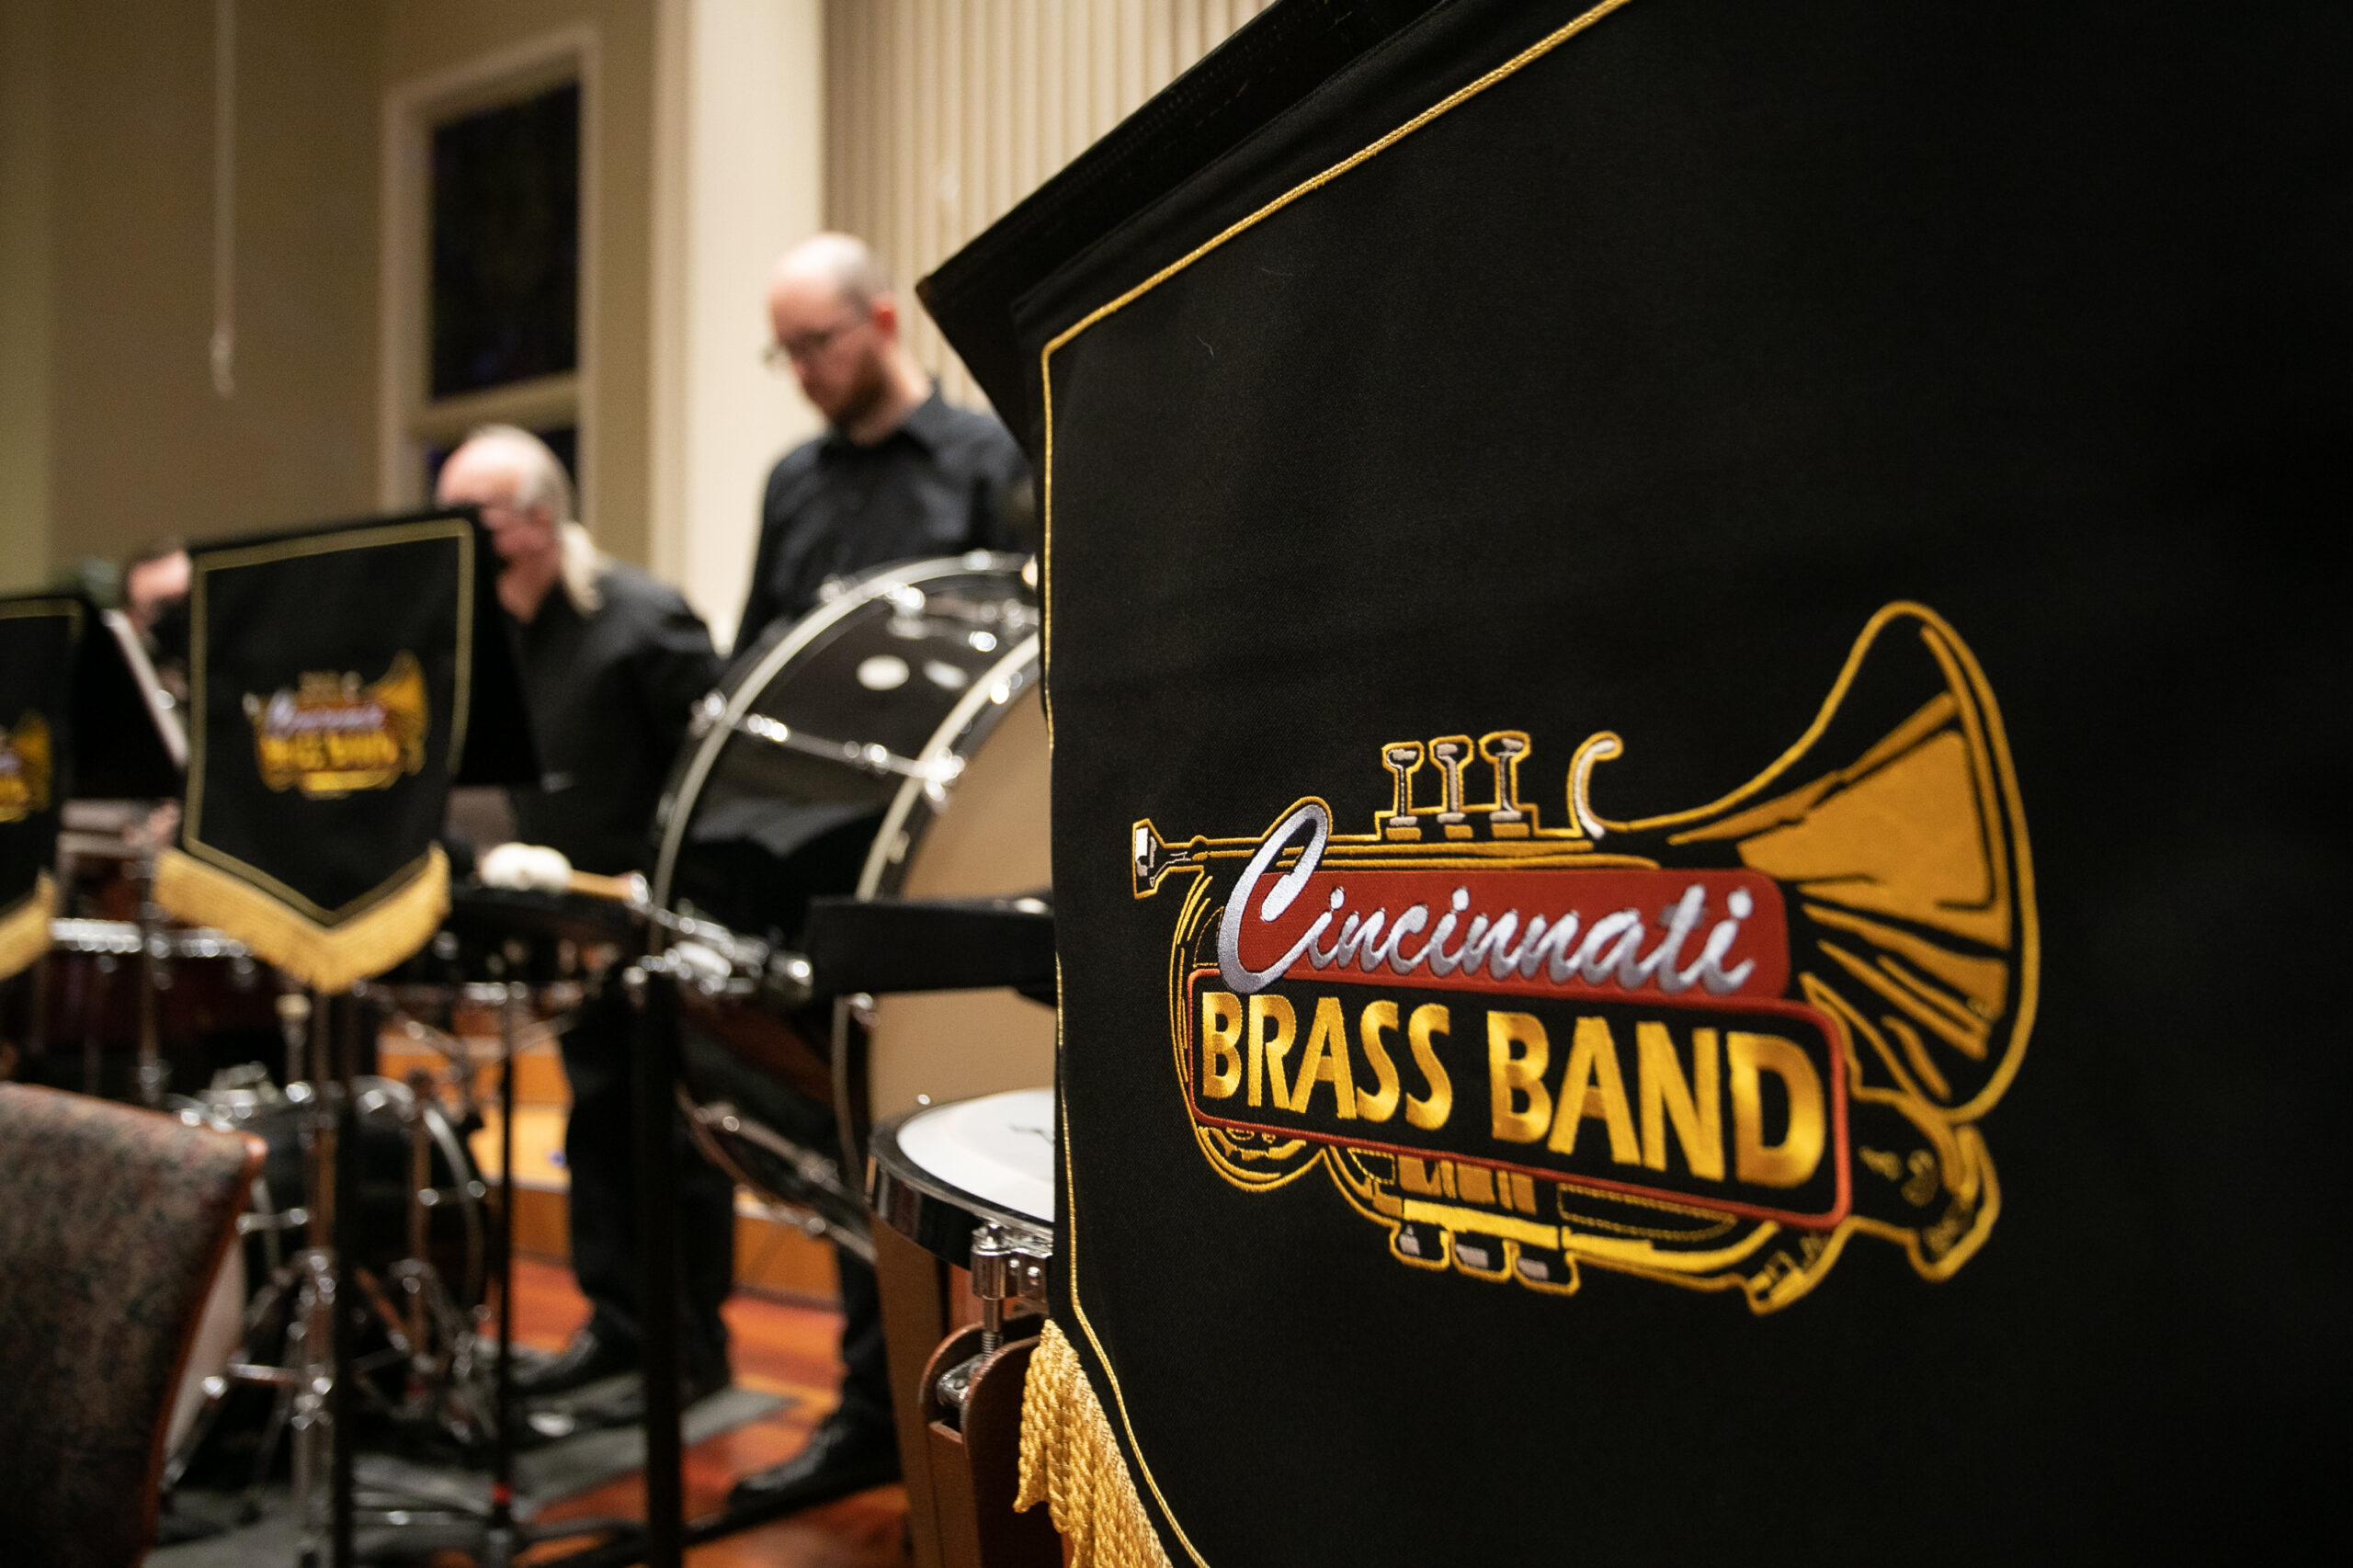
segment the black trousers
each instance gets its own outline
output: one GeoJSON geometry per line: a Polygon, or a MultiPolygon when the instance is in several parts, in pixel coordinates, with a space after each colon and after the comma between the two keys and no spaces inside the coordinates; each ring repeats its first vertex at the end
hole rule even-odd
{"type": "Polygon", "coordinates": [[[845,1366],[838,1418],[848,1423],[886,1428],[893,1425],[892,1393],[876,1276],[872,1267],[848,1251],[835,1249],[844,1316],[840,1351],[845,1366]]]}
{"type": "MultiPolygon", "coordinates": [[[[594,1307],[590,1328],[601,1337],[632,1346],[639,1337],[640,1260],[631,1041],[634,1013],[616,983],[585,1001],[560,1041],[574,1099],[564,1139],[570,1181],[569,1227],[573,1267],[581,1290],[594,1307]]],[[[681,1263],[681,1363],[690,1375],[719,1376],[727,1366],[727,1332],[720,1311],[733,1282],[734,1224],[733,1183],[695,1150],[675,1108],[671,1114],[680,1151],[677,1239],[681,1263]]]]}

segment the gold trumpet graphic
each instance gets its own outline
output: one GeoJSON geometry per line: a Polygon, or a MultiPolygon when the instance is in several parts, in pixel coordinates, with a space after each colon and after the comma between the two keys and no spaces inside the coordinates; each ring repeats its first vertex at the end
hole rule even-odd
{"type": "Polygon", "coordinates": [[[16,822],[49,810],[51,793],[52,744],[48,723],[38,711],[26,710],[13,731],[0,728],[0,823],[16,822]]]}
{"type": "Polygon", "coordinates": [[[1738,1289],[1759,1312],[1788,1304],[1815,1286],[1858,1233],[1900,1244],[1923,1278],[1945,1278],[1983,1244],[1999,1212],[1999,1190],[1980,1124],[2014,1079],[2032,1027],[2039,976],[2033,881],[2022,805],[1996,703],[1976,660],[1952,628],[1926,607],[1899,602],[1870,618],[1811,726],[1746,785],[1693,810],[1615,819],[1595,801],[1597,768],[1625,744],[1605,731],[1571,753],[1559,823],[1522,795],[1539,746],[1521,730],[1382,744],[1391,798],[1362,832],[1341,833],[1321,798],[1300,799],[1260,835],[1172,840],[1141,820],[1128,846],[1138,900],[1185,887],[1171,941],[1170,1021],[1175,1064],[1203,1155],[1234,1186],[1265,1191],[1321,1167],[1404,1263],[1570,1292],[1584,1262],[1704,1289],[1738,1289]]]}
{"type": "Polygon", "coordinates": [[[248,693],[243,699],[244,710],[254,730],[258,773],[270,790],[297,790],[308,799],[335,798],[358,790],[382,789],[423,767],[429,728],[426,685],[418,660],[405,650],[395,655],[382,678],[364,685],[357,673],[304,673],[296,687],[281,687],[267,698],[248,693]]]}

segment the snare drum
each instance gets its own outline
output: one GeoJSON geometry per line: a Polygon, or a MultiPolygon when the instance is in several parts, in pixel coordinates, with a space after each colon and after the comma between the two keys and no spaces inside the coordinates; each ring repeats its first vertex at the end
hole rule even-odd
{"type": "Polygon", "coordinates": [[[868,1186],[893,1403],[916,1560],[1050,1564],[1061,1562],[1058,1540],[1040,1514],[1016,1515],[1022,1388],[1040,1318],[1011,1315],[1016,1300],[1044,1306],[1056,1184],[1054,1091],[1030,1087],[926,1108],[880,1124],[870,1142],[868,1186]]]}
{"type": "Polygon", "coordinates": [[[868,1178],[869,1207],[881,1222],[948,1264],[969,1268],[973,1234],[982,1227],[995,1225],[1043,1257],[1050,1256],[1056,1182],[1053,1155],[1054,1091],[1031,1087],[921,1110],[878,1126],[871,1142],[868,1178]]]}
{"type": "Polygon", "coordinates": [[[277,1037],[277,984],[244,945],[216,930],[114,919],[63,917],[51,921],[51,944],[38,977],[38,1026],[27,1020],[35,1062],[30,1074],[51,1084],[154,1103],[173,1080],[202,1082],[215,1071],[269,1051],[277,1037]]]}

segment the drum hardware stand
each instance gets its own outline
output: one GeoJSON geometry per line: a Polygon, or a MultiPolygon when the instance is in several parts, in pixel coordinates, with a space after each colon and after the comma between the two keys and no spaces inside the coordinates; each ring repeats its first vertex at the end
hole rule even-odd
{"type": "Polygon", "coordinates": [[[353,1545],[350,1357],[345,1277],[350,1228],[347,1193],[356,1110],[347,1074],[325,1071],[348,1066],[348,1051],[335,1049],[334,1036],[357,1026],[348,1005],[321,1006],[314,992],[301,1008],[280,1005],[292,1050],[299,1023],[306,1023],[313,1092],[306,1098],[302,1133],[308,1197],[305,1248],[293,1266],[300,1285],[290,1338],[289,1369],[295,1381],[290,1422],[293,1434],[293,1491],[302,1516],[302,1568],[317,1568],[323,1559],[337,1568],[351,1568],[353,1545]],[[337,1031],[338,1014],[347,1027],[337,1031]]]}
{"type": "MultiPolygon", "coordinates": [[[[293,1429],[294,1491],[304,1516],[304,1562],[319,1562],[322,1533],[345,1562],[357,1514],[349,1482],[357,1398],[362,1397],[397,1417],[438,1397],[422,1385],[464,1385],[471,1370],[446,1288],[421,1247],[423,1221],[443,1191],[428,1187],[433,1134],[423,1096],[413,1086],[403,1112],[411,1151],[409,1256],[389,1277],[407,1300],[404,1313],[356,1261],[353,1205],[359,1105],[354,1077],[362,1015],[359,995],[339,996],[322,1007],[312,994],[290,991],[278,1000],[289,1051],[287,1099],[301,1108],[307,1204],[278,1215],[252,1213],[240,1220],[240,1234],[274,1233],[301,1227],[307,1244],[292,1259],[274,1264],[268,1283],[246,1304],[242,1358],[205,1382],[207,1404],[197,1427],[166,1469],[166,1484],[176,1483],[233,1384],[270,1388],[275,1395],[240,1511],[250,1518],[281,1430],[293,1429]],[[401,1408],[390,1405],[363,1380],[350,1343],[355,1312],[370,1308],[388,1332],[392,1358],[410,1361],[411,1386],[401,1408]],[[282,1366],[255,1360],[260,1335],[291,1296],[282,1366]],[[430,1354],[429,1333],[441,1328],[446,1348],[430,1354]]],[[[460,1416],[467,1403],[461,1389],[455,1396],[460,1416]]]]}
{"type": "Polygon", "coordinates": [[[95,978],[90,988],[92,994],[85,1004],[86,1022],[83,1047],[84,1067],[84,1093],[94,1097],[101,1096],[103,1090],[99,993],[106,989],[118,967],[117,957],[111,952],[99,952],[94,958],[92,968],[95,978]]]}
{"type": "Polygon", "coordinates": [[[640,1196],[639,1230],[642,1270],[640,1290],[641,1372],[645,1425],[646,1520],[641,1559],[647,1568],[680,1568],[683,1559],[685,1519],[679,1338],[678,1262],[675,1219],[677,1208],[678,1176],[672,1122],[676,1074],[677,964],[665,954],[645,956],[623,973],[623,983],[638,1014],[635,1112],[640,1196]]]}
{"type": "Polygon", "coordinates": [[[636,957],[620,976],[636,1016],[636,1049],[633,1054],[636,1155],[639,1176],[641,1387],[645,1426],[645,1517],[642,1526],[603,1544],[553,1560],[578,1568],[680,1568],[686,1546],[721,1538],[764,1521],[764,1517],[733,1518],[728,1512],[690,1523],[685,1517],[677,1251],[676,1238],[678,1174],[672,1109],[676,1085],[677,985],[698,980],[696,965],[667,953],[636,957]]]}
{"type": "Polygon", "coordinates": [[[159,929],[163,910],[142,895],[137,926],[140,939],[139,966],[140,972],[136,1082],[139,1102],[151,1108],[160,1108],[168,1085],[169,1070],[161,1058],[159,993],[170,986],[169,944],[159,929]]]}
{"type": "MultiPolygon", "coordinates": [[[[681,1084],[676,1096],[689,1131],[705,1158],[736,1182],[758,1194],[774,1184],[758,1181],[742,1167],[715,1132],[740,1138],[792,1165],[796,1175],[816,1192],[838,1199],[847,1210],[863,1213],[863,1199],[842,1183],[837,1163],[786,1138],[756,1121],[744,1119],[730,1101],[698,1103],[681,1084]]],[[[873,1239],[862,1224],[847,1223],[813,1204],[795,1204],[769,1196],[762,1199],[766,1217],[790,1224],[813,1239],[824,1239],[872,1264],[873,1239]]]]}
{"type": "Polygon", "coordinates": [[[500,1193],[497,1236],[499,1272],[493,1429],[494,1453],[491,1511],[485,1533],[483,1568],[508,1568],[517,1543],[514,1515],[515,1399],[512,1359],[513,1337],[515,1202],[514,1116],[516,1102],[516,1057],[520,985],[509,982],[502,983],[498,1009],[502,1057],[500,1072],[500,1193]]]}
{"type": "Polygon", "coordinates": [[[1051,1240],[992,1222],[976,1226],[972,1237],[969,1266],[972,1292],[981,1304],[981,1340],[978,1353],[942,1372],[936,1386],[946,1403],[960,1413],[967,1406],[972,1381],[983,1362],[1003,1346],[1006,1301],[1026,1300],[1043,1309],[1046,1305],[1046,1276],[1051,1261],[1051,1240]]]}
{"type": "Polygon", "coordinates": [[[326,1244],[322,1271],[331,1290],[324,1302],[329,1332],[325,1401],[328,1444],[327,1502],[329,1560],[334,1568],[351,1568],[356,1562],[356,1506],[353,1311],[349,1299],[355,1275],[358,1111],[354,1091],[358,1010],[355,998],[338,995],[331,1000],[320,1027],[322,1053],[333,1070],[319,1085],[327,1103],[332,1132],[329,1158],[322,1163],[331,1221],[323,1231],[326,1244]]]}

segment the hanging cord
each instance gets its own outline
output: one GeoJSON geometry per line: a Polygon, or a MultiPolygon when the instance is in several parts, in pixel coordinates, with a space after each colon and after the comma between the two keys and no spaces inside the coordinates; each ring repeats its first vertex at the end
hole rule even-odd
{"type": "Polygon", "coordinates": [[[234,278],[235,157],[235,0],[215,0],[214,293],[210,357],[212,388],[221,399],[233,399],[235,390],[234,278]]]}

